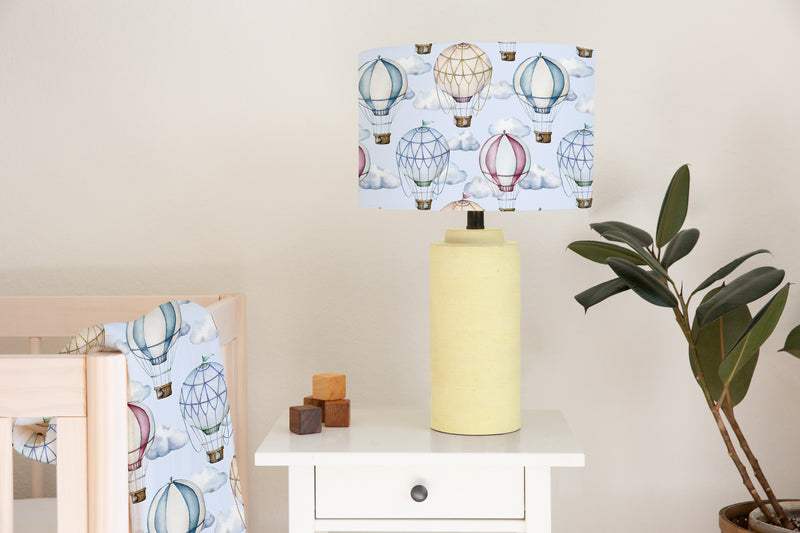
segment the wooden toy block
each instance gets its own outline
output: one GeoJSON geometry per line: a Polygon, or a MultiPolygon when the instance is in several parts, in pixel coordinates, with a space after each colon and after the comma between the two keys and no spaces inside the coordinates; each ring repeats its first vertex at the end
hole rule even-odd
{"type": "Polygon", "coordinates": [[[324,406],[326,402],[323,400],[319,400],[311,396],[306,396],[303,400],[304,405],[312,405],[318,407],[322,410],[322,423],[325,424],[325,411],[324,406]]]}
{"type": "Polygon", "coordinates": [[[290,406],[289,427],[291,432],[302,435],[307,434],[320,433],[322,429],[322,410],[318,407],[311,405],[305,405],[301,406],[290,406]]]}
{"type": "Polygon", "coordinates": [[[313,390],[312,395],[315,399],[327,401],[332,400],[340,400],[346,398],[346,376],[343,374],[325,373],[313,375],[313,390]]]}
{"type": "Polygon", "coordinates": [[[326,427],[350,427],[350,399],[343,399],[341,400],[336,400],[326,401],[324,407],[325,413],[326,427]]]}

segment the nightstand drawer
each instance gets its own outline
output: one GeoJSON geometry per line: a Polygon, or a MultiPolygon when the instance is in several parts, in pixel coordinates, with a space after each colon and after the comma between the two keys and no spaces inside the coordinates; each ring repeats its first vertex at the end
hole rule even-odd
{"type": "Polygon", "coordinates": [[[524,519],[524,467],[430,467],[317,466],[316,471],[316,517],[322,519],[331,518],[427,518],[524,519]]]}

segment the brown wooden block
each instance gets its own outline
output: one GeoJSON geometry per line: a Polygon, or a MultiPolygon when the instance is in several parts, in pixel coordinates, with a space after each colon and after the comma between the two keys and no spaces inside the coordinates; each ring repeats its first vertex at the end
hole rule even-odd
{"type": "Polygon", "coordinates": [[[322,410],[318,407],[311,405],[304,405],[302,406],[294,406],[290,407],[289,424],[290,431],[299,435],[318,433],[322,431],[322,410]]]}
{"type": "Polygon", "coordinates": [[[328,401],[331,400],[340,400],[346,398],[346,376],[343,374],[325,373],[313,375],[313,390],[312,395],[315,399],[328,401]]]}
{"type": "Polygon", "coordinates": [[[326,427],[350,427],[350,399],[343,399],[341,400],[333,400],[325,402],[325,423],[326,427]]]}
{"type": "Polygon", "coordinates": [[[325,413],[324,406],[326,402],[322,400],[317,399],[312,396],[306,396],[303,400],[304,405],[312,405],[318,407],[322,410],[322,423],[325,424],[325,413]]]}

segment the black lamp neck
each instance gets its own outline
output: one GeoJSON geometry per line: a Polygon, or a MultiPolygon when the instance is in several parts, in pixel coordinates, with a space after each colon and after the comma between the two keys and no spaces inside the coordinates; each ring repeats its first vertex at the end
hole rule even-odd
{"type": "Polygon", "coordinates": [[[466,229],[485,229],[484,224],[484,211],[467,211],[467,224],[466,229]]]}

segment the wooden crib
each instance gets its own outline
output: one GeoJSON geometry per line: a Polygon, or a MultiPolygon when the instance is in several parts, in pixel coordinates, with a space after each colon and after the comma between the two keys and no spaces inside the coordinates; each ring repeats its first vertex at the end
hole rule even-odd
{"type": "MultiPolygon", "coordinates": [[[[28,339],[28,354],[0,355],[0,533],[14,532],[12,417],[58,416],[57,515],[59,533],[105,533],[129,530],[127,463],[127,374],[125,357],[119,353],[94,353],[87,356],[51,354],[41,354],[43,337],[69,338],[92,324],[132,321],[168,300],[188,299],[208,309],[217,325],[226,375],[238,457],[247,458],[246,376],[246,331],[245,295],[99,297],[0,297],[0,338],[19,337],[28,339]]],[[[246,509],[248,490],[247,461],[243,459],[239,474],[246,509]]]]}

